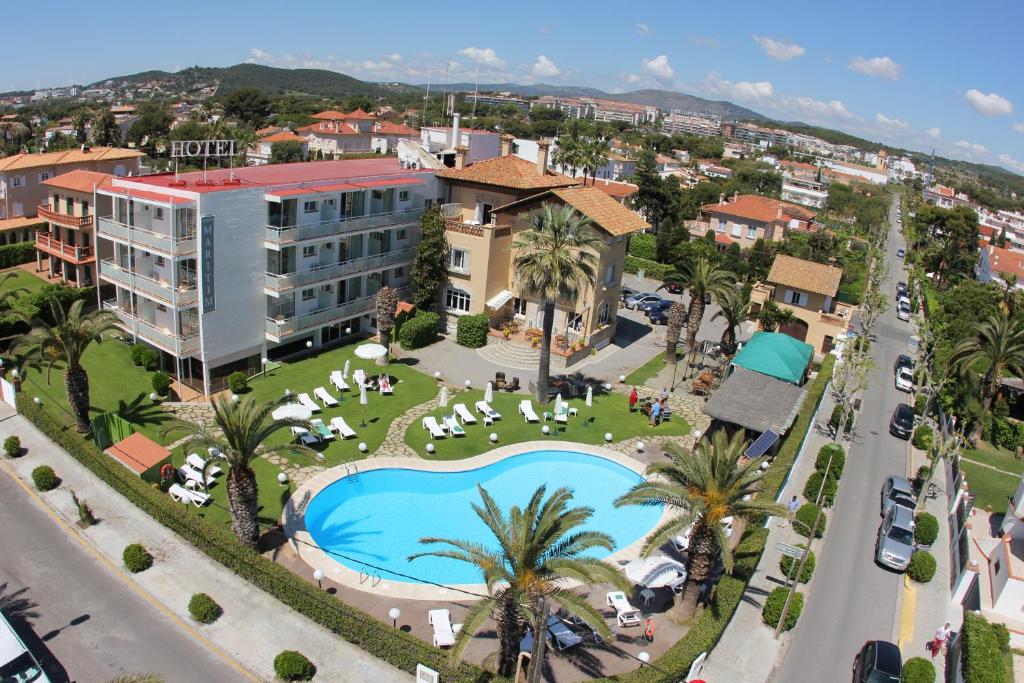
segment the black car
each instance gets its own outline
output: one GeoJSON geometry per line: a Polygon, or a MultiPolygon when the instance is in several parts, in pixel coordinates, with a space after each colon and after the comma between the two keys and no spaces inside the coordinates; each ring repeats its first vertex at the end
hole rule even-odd
{"type": "Polygon", "coordinates": [[[683,285],[678,283],[670,283],[663,286],[669,293],[676,294],[681,294],[684,289],[683,285]]]}
{"type": "Polygon", "coordinates": [[[900,683],[902,674],[902,660],[900,650],[895,644],[885,641],[867,641],[856,657],[853,666],[853,683],[900,683]]]}
{"type": "Polygon", "coordinates": [[[914,365],[914,360],[908,355],[904,354],[900,354],[897,358],[894,365],[894,373],[898,374],[900,369],[905,367],[913,371],[914,365]]]}
{"type": "Polygon", "coordinates": [[[650,311],[659,308],[663,307],[667,309],[673,302],[660,298],[656,300],[645,301],[637,306],[638,309],[643,311],[645,315],[649,315],[650,311]]]}
{"type": "Polygon", "coordinates": [[[627,298],[634,295],[638,293],[638,291],[632,288],[626,286],[622,286],[620,290],[620,300],[624,302],[627,298]]]}
{"type": "Polygon", "coordinates": [[[899,404],[896,408],[891,419],[889,430],[891,434],[899,438],[906,440],[910,439],[913,432],[915,417],[913,408],[907,404],[899,404]]]}
{"type": "Polygon", "coordinates": [[[668,325],[668,308],[659,308],[650,312],[648,316],[649,320],[652,325],[668,325]]]}

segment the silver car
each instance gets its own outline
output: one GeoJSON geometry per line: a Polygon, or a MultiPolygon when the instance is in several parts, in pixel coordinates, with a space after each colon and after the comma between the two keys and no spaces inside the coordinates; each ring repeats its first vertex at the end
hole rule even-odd
{"type": "Polygon", "coordinates": [[[647,293],[638,293],[626,298],[624,302],[625,307],[631,310],[642,307],[646,303],[659,301],[663,298],[655,293],[645,292],[647,293]]]}
{"type": "Polygon", "coordinates": [[[905,571],[909,565],[914,549],[914,531],[913,512],[899,505],[894,505],[889,510],[880,526],[876,543],[876,561],[881,565],[900,572],[905,571]]]}
{"type": "Polygon", "coordinates": [[[913,511],[916,507],[916,502],[912,486],[909,480],[903,477],[893,475],[886,478],[881,491],[881,515],[885,516],[889,509],[895,505],[907,508],[913,511]]]}

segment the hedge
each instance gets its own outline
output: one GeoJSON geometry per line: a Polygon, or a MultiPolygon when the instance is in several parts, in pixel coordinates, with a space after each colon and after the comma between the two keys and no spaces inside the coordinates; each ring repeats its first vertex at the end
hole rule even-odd
{"type": "Polygon", "coordinates": [[[927,512],[921,512],[916,515],[914,534],[915,542],[923,546],[930,546],[934,543],[938,536],[939,528],[938,522],[935,516],[927,512]]]}
{"type": "Polygon", "coordinates": [[[936,571],[937,567],[936,561],[933,555],[926,551],[915,551],[908,566],[907,573],[912,580],[919,583],[927,583],[931,581],[936,571]]]}
{"type": "Polygon", "coordinates": [[[227,378],[227,385],[232,393],[237,394],[243,393],[248,388],[248,379],[245,373],[240,371],[236,371],[229,374],[227,378]]]}
{"type": "MultiPolygon", "coordinates": [[[[783,612],[790,589],[781,586],[772,590],[765,600],[762,610],[762,617],[765,624],[774,629],[778,624],[783,612]]],[[[804,600],[803,594],[798,591],[794,591],[783,625],[783,631],[789,631],[795,626],[802,611],[804,600]]]]}
{"type": "Polygon", "coordinates": [[[158,396],[167,396],[172,382],[170,377],[166,372],[158,371],[151,376],[151,384],[154,391],[158,396]]]}
{"type": "Polygon", "coordinates": [[[21,452],[21,442],[19,436],[11,435],[6,438],[3,442],[3,449],[6,455],[11,458],[18,457],[21,452]]]}
{"type": "Polygon", "coordinates": [[[267,558],[243,546],[226,530],[215,527],[199,516],[185,512],[166,495],[143,481],[55,418],[47,413],[23,393],[18,393],[17,398],[18,411],[84,466],[155,520],[175,532],[202,552],[251,583],[312,620],[373,655],[410,674],[414,673],[418,662],[441,672],[447,682],[470,683],[492,680],[490,675],[474,665],[463,662],[450,664],[446,653],[402,631],[383,624],[361,610],[346,604],[267,558]]]}
{"type": "Polygon", "coordinates": [[[31,262],[36,259],[36,250],[34,241],[16,243],[0,246],[0,268],[8,268],[13,266],[31,262]]]}
{"type": "Polygon", "coordinates": [[[818,453],[815,464],[815,470],[818,472],[824,472],[827,466],[831,473],[831,478],[837,481],[840,479],[844,470],[846,457],[845,452],[842,446],[838,444],[828,444],[822,446],[818,453]],[[829,464],[831,457],[831,466],[829,464]]]}
{"type": "Polygon", "coordinates": [[[481,314],[460,316],[457,321],[456,343],[462,346],[473,348],[479,348],[485,346],[487,342],[487,336],[490,323],[488,317],[482,313],[481,314]]]}
{"type": "Polygon", "coordinates": [[[1005,626],[989,623],[983,617],[972,612],[965,612],[964,621],[961,633],[962,641],[961,658],[964,680],[974,683],[1011,683],[1005,664],[1004,655],[1009,652],[1009,634],[1005,626]]]}
{"type": "Polygon", "coordinates": [[[920,657],[915,657],[903,663],[901,683],[935,683],[936,677],[936,671],[932,662],[927,659],[920,657]]]}
{"type": "Polygon", "coordinates": [[[928,425],[924,424],[917,427],[913,432],[912,443],[915,448],[929,453],[933,445],[934,437],[932,428],[928,425]]]}
{"type": "Polygon", "coordinates": [[[417,315],[403,324],[399,334],[399,341],[403,349],[410,350],[421,348],[434,342],[437,338],[440,319],[438,313],[420,311],[417,315]]]}
{"type": "Polygon", "coordinates": [[[47,284],[37,291],[16,297],[11,301],[10,310],[0,314],[0,339],[27,333],[30,328],[15,314],[20,313],[31,319],[38,317],[50,324],[54,323],[49,300],[55,297],[65,310],[75,301],[82,299],[87,301],[87,308],[96,301],[96,288],[92,286],[79,288],[74,288],[59,284],[47,284]]]}
{"type": "Polygon", "coordinates": [[[659,263],[655,261],[637,257],[626,254],[623,268],[624,272],[636,274],[643,269],[645,277],[657,280],[663,280],[670,274],[675,272],[674,266],[659,263]]]}
{"type": "MultiPolygon", "coordinates": [[[[807,503],[800,507],[795,515],[793,527],[796,532],[805,537],[809,537],[811,528],[816,520],[819,507],[811,503],[807,503]]],[[[823,512],[818,520],[817,526],[815,532],[815,538],[822,538],[826,529],[827,521],[827,514],[823,512]]]]}
{"type": "Polygon", "coordinates": [[[645,260],[656,261],[656,237],[652,234],[635,233],[629,237],[629,241],[628,254],[645,260]]]}
{"type": "MultiPolygon", "coordinates": [[[[780,555],[779,569],[787,580],[791,577],[796,568],[800,565],[801,558],[795,558],[788,555],[780,555]]],[[[816,565],[816,558],[813,551],[809,551],[803,569],[796,580],[801,583],[809,583],[816,565]]],[[[806,548],[806,544],[797,544],[797,547],[802,549],[806,548]]]]}
{"type": "Polygon", "coordinates": [[[805,499],[812,503],[818,500],[819,491],[821,495],[820,503],[825,507],[832,507],[836,496],[838,492],[838,484],[832,475],[826,478],[823,485],[823,473],[819,471],[815,471],[808,478],[803,491],[803,495],[805,499]]]}

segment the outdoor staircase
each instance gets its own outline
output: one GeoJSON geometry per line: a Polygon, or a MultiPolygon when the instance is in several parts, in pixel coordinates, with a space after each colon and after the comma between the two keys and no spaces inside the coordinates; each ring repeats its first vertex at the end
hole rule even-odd
{"type": "Polygon", "coordinates": [[[489,337],[486,345],[477,351],[482,358],[500,367],[535,369],[539,363],[540,353],[538,349],[494,337],[489,337]]]}

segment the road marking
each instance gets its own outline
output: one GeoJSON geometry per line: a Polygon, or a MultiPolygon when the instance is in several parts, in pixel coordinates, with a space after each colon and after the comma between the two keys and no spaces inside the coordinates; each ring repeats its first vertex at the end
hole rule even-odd
{"type": "Polygon", "coordinates": [[[900,621],[898,637],[898,645],[902,651],[905,645],[913,642],[915,627],[916,605],[916,589],[908,577],[904,574],[903,581],[904,585],[903,596],[903,601],[900,614],[900,621]]]}
{"type": "Polygon", "coordinates": [[[123,569],[112,562],[83,537],[79,530],[60,517],[44,498],[35,490],[27,485],[9,464],[0,459],[0,466],[8,475],[33,501],[41,510],[76,541],[91,556],[106,567],[119,580],[130,587],[134,593],[166,616],[201,645],[222,659],[250,681],[259,681],[260,679],[223,651],[191,625],[174,613],[128,576],[123,569]]]}

